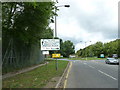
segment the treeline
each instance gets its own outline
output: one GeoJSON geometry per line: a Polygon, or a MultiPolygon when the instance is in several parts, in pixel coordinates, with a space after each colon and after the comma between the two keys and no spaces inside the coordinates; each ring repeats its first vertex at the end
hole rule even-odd
{"type": "Polygon", "coordinates": [[[56,51],[50,51],[50,53],[51,57],[53,53],[57,53],[61,54],[61,56],[65,57],[69,57],[69,55],[75,54],[75,47],[72,41],[68,40],[64,41],[61,39],[57,37],[56,38],[56,39],[60,39],[60,50],[56,51]]]}
{"type": "Polygon", "coordinates": [[[98,57],[100,57],[100,54],[104,54],[105,57],[111,57],[114,55],[112,54],[117,54],[119,58],[120,56],[120,49],[119,45],[120,43],[120,39],[116,39],[116,40],[106,43],[98,42],[87,47],[83,49],[78,50],[76,54],[80,57],[87,57],[85,56],[90,57],[95,57],[93,56],[98,57]]]}
{"type": "Polygon", "coordinates": [[[61,41],[60,42],[61,46],[60,47],[60,51],[59,51],[62,56],[63,54],[63,57],[69,57],[69,55],[74,54],[75,54],[75,47],[72,41],[68,40],[63,42],[62,39],[60,39],[61,41]]]}
{"type": "Polygon", "coordinates": [[[5,2],[3,3],[2,4],[2,65],[3,73],[7,72],[12,71],[15,69],[17,69],[29,66],[43,62],[44,59],[42,53],[41,55],[40,46],[40,39],[43,38],[52,38],[53,36],[53,31],[49,26],[50,23],[54,21],[53,18],[54,14],[55,16],[54,9],[54,2],[5,2]]]}

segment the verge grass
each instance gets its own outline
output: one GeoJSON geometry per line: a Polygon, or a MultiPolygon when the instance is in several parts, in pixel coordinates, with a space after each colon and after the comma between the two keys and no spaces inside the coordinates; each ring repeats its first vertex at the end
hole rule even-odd
{"type": "Polygon", "coordinates": [[[3,88],[43,88],[49,81],[51,79],[55,77],[58,77],[62,75],[64,71],[64,70],[66,67],[68,63],[68,61],[58,61],[58,69],[56,72],[55,65],[55,61],[50,60],[48,61],[49,63],[44,66],[42,66],[31,71],[17,75],[13,77],[7,78],[2,81],[2,84],[3,88]]]}
{"type": "MultiPolygon", "coordinates": [[[[91,57],[87,57],[87,60],[105,60],[105,58],[99,58],[91,57]]],[[[69,58],[69,60],[86,60],[86,58],[69,58]]]]}

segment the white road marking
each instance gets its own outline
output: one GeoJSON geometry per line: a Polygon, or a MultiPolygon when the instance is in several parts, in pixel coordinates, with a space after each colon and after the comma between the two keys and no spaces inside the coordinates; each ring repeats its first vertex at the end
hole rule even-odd
{"type": "Polygon", "coordinates": [[[88,65],[89,67],[94,68],[95,68],[95,67],[88,65]]]}
{"type": "MultiPolygon", "coordinates": [[[[100,70],[98,70],[99,72],[115,80],[118,80],[112,76],[105,73],[100,70]]],[[[87,64],[88,63],[83,63],[92,68],[96,68],[92,66],[87,64]]],[[[100,63],[98,62],[94,61],[97,63],[100,63]]]]}
{"type": "Polygon", "coordinates": [[[100,70],[98,70],[99,72],[115,80],[118,80],[116,78],[112,77],[112,76],[105,73],[100,70]]]}

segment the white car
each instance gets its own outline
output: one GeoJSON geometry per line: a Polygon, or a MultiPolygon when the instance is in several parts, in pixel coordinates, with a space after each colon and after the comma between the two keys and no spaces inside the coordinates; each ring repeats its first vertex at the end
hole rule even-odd
{"type": "Polygon", "coordinates": [[[119,64],[119,60],[114,58],[107,58],[105,61],[106,64],[119,64]]]}

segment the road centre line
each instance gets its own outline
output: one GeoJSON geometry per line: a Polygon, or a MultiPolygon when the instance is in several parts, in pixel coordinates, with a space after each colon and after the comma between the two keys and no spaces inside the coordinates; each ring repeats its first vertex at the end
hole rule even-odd
{"type": "MultiPolygon", "coordinates": [[[[115,80],[118,80],[112,76],[105,73],[100,70],[98,70],[99,72],[115,80]]],[[[89,65],[86,63],[83,63],[88,65],[86,66],[88,66],[92,68],[96,68],[94,67],[89,65]]]]}
{"type": "Polygon", "coordinates": [[[83,63],[92,68],[96,68],[92,66],[91,66],[86,63],[83,63]]]}
{"type": "Polygon", "coordinates": [[[94,68],[95,68],[95,67],[88,65],[89,67],[94,68]]]}
{"type": "Polygon", "coordinates": [[[105,73],[100,70],[98,70],[99,72],[115,80],[118,80],[116,78],[112,77],[112,76],[105,73]]]}
{"type": "Polygon", "coordinates": [[[83,63],[86,64],[88,63],[83,63]]]}
{"type": "MultiPolygon", "coordinates": [[[[98,64],[106,65],[106,66],[111,68],[111,65],[100,62],[96,61],[94,62],[98,64]]],[[[116,71],[118,72],[118,70],[115,70],[116,71]]],[[[116,68],[117,69],[117,67],[113,67],[116,68]]],[[[118,64],[118,66],[119,66],[119,65],[118,64]]]]}

